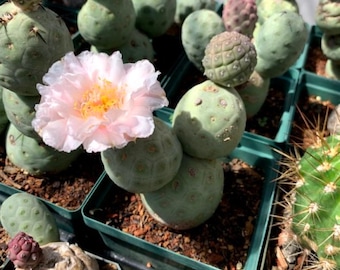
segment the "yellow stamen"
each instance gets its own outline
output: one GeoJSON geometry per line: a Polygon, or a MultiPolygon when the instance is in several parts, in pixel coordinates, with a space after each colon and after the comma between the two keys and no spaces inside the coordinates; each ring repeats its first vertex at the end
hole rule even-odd
{"type": "Polygon", "coordinates": [[[122,105],[125,91],[112,86],[112,83],[109,81],[104,79],[99,81],[97,84],[93,85],[87,90],[83,94],[81,100],[75,102],[74,106],[75,110],[79,111],[80,115],[84,118],[89,118],[87,117],[93,116],[101,118],[107,111],[113,108],[118,108],[122,105]]]}

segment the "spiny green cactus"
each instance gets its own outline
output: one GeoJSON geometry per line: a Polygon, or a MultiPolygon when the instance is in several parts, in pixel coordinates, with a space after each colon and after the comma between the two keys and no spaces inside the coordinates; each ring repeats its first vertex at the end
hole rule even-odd
{"type": "Polygon", "coordinates": [[[231,153],[240,141],[245,129],[246,119],[246,113],[243,101],[235,89],[222,87],[209,80],[205,81],[196,85],[187,91],[176,106],[174,110],[172,126],[182,145],[184,152],[192,156],[200,158],[211,159],[219,158],[227,155],[231,153]]]}
{"type": "Polygon", "coordinates": [[[258,18],[257,13],[257,8],[255,0],[226,0],[223,7],[222,16],[226,31],[235,31],[248,36],[248,37],[252,38],[256,23],[258,18]]]}
{"type": "Polygon", "coordinates": [[[248,37],[235,31],[230,32],[226,31],[214,36],[207,45],[205,51],[205,55],[202,61],[204,69],[204,74],[211,80],[220,85],[228,87],[233,87],[241,84],[247,81],[254,70],[257,60],[257,54],[254,45],[248,37]]]}
{"type": "Polygon", "coordinates": [[[0,26],[0,85],[18,94],[34,96],[39,94],[35,85],[42,82],[42,77],[48,70],[53,63],[63,57],[66,53],[74,50],[71,35],[65,23],[58,15],[47,8],[40,5],[36,10],[28,12],[24,12],[17,8],[13,2],[6,2],[0,6],[0,17],[1,21],[0,26]]]}
{"type": "Polygon", "coordinates": [[[136,26],[141,32],[145,33],[148,37],[153,38],[160,36],[166,32],[174,22],[174,19],[176,11],[176,0],[142,0],[144,1],[136,0],[132,0],[136,13],[136,26]]]}
{"type": "Polygon", "coordinates": [[[12,238],[19,232],[24,232],[30,235],[41,245],[51,242],[59,241],[59,233],[55,218],[45,205],[36,197],[26,192],[18,192],[6,198],[3,202],[0,209],[0,220],[2,225],[12,238]]]}
{"type": "Polygon", "coordinates": [[[267,19],[259,29],[255,37],[254,43],[256,48],[257,56],[257,63],[255,70],[264,78],[273,78],[281,75],[288,70],[290,66],[294,64],[301,54],[307,41],[308,32],[302,16],[292,11],[284,11],[275,13],[267,19]]]}
{"type": "Polygon", "coordinates": [[[111,148],[102,152],[101,157],[105,170],[112,181],[122,188],[128,191],[137,193],[144,192],[149,192],[160,188],[172,180],[179,168],[183,154],[181,144],[173,131],[168,125],[158,118],[154,118],[155,125],[155,129],[152,135],[147,138],[140,138],[121,149],[117,149],[111,148]]]}
{"type": "Polygon", "coordinates": [[[3,87],[2,96],[5,111],[9,121],[21,132],[26,136],[36,138],[41,138],[32,127],[31,123],[35,115],[34,105],[40,102],[40,96],[29,96],[19,95],[12,91],[4,88],[3,87]]]}
{"type": "Polygon", "coordinates": [[[181,36],[181,40],[186,54],[189,60],[194,64],[196,68],[202,72],[204,71],[202,60],[204,56],[205,49],[211,38],[216,35],[225,31],[225,27],[221,18],[215,11],[208,9],[199,9],[201,10],[194,11],[186,17],[182,25],[181,36]]]}
{"type": "Polygon", "coordinates": [[[99,50],[112,49],[121,46],[128,41],[135,26],[136,19],[136,15],[132,1],[133,0],[88,0],[81,8],[77,17],[77,23],[79,31],[83,38],[90,44],[95,46],[99,50]]]}
{"type": "Polygon", "coordinates": [[[155,191],[141,194],[142,203],[153,218],[159,222],[177,230],[186,230],[197,226],[203,223],[213,215],[222,198],[224,181],[223,169],[220,161],[216,160],[210,160],[194,158],[184,154],[179,170],[173,180],[161,188],[155,191]]]}
{"type": "Polygon", "coordinates": [[[83,150],[79,148],[70,153],[60,152],[42,142],[41,138],[37,139],[26,136],[22,133],[12,124],[10,124],[6,134],[6,140],[5,144],[6,148],[6,152],[9,159],[14,165],[33,175],[42,175],[48,173],[57,173],[68,168],[73,161],[77,159],[83,150]]]}
{"type": "Polygon", "coordinates": [[[42,249],[40,247],[39,243],[33,239],[33,237],[23,232],[18,232],[10,241],[7,248],[6,252],[9,258],[13,263],[16,268],[31,269],[37,266],[43,257],[42,249]]]}
{"type": "Polygon", "coordinates": [[[287,168],[281,176],[283,183],[295,186],[286,196],[286,212],[288,214],[285,220],[288,225],[296,235],[298,240],[303,247],[315,251],[318,257],[318,261],[314,263],[321,269],[339,269],[340,265],[340,210],[339,206],[340,192],[339,176],[340,170],[339,166],[340,162],[340,139],[338,135],[333,135],[326,137],[320,136],[315,143],[306,149],[305,153],[301,156],[292,156],[286,155],[287,159],[284,164],[287,168]]]}

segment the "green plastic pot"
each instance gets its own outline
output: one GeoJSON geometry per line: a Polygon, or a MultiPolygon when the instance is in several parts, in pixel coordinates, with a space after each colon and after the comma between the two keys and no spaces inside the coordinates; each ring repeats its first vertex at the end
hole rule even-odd
{"type": "MultiPolygon", "coordinates": [[[[163,269],[172,270],[189,269],[216,270],[216,267],[200,262],[174,252],[170,250],[151,243],[96,220],[89,212],[93,209],[100,209],[104,202],[109,199],[112,193],[116,188],[113,182],[108,177],[104,177],[98,186],[92,190],[82,209],[83,220],[86,225],[94,230],[98,231],[105,244],[109,249],[130,259],[135,261],[141,265],[145,266],[149,261],[154,269],[163,269]]],[[[276,184],[274,180],[277,176],[278,161],[281,157],[277,152],[273,150],[273,146],[265,143],[257,139],[244,136],[239,145],[226,160],[234,158],[239,158],[251,165],[263,170],[265,174],[265,178],[262,192],[262,197],[257,218],[254,232],[252,236],[251,245],[248,251],[248,257],[243,270],[254,270],[259,263],[262,255],[262,249],[271,212],[273,200],[275,195],[276,184]]],[[[168,123],[172,116],[171,109],[157,111],[155,115],[168,123]]]]}

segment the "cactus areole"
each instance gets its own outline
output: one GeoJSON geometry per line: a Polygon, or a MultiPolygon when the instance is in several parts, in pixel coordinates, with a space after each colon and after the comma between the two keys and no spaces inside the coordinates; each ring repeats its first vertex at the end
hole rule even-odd
{"type": "Polygon", "coordinates": [[[319,146],[311,146],[298,162],[296,169],[297,171],[296,188],[292,199],[293,203],[292,224],[293,231],[297,234],[303,244],[317,253],[319,260],[322,265],[332,266],[334,268],[321,268],[324,269],[339,269],[340,263],[340,185],[339,181],[340,159],[339,151],[340,149],[340,138],[337,134],[327,137],[319,146]]]}

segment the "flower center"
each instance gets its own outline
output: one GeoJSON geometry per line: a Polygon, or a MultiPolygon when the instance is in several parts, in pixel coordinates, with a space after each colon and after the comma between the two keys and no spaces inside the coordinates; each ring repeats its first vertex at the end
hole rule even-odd
{"type": "Polygon", "coordinates": [[[107,80],[103,79],[98,81],[98,83],[93,85],[87,90],[83,94],[81,100],[75,102],[75,109],[79,111],[80,115],[84,118],[87,118],[91,116],[100,117],[100,118],[109,110],[113,108],[119,108],[123,102],[124,92],[120,89],[112,86],[111,82],[107,80]]]}

